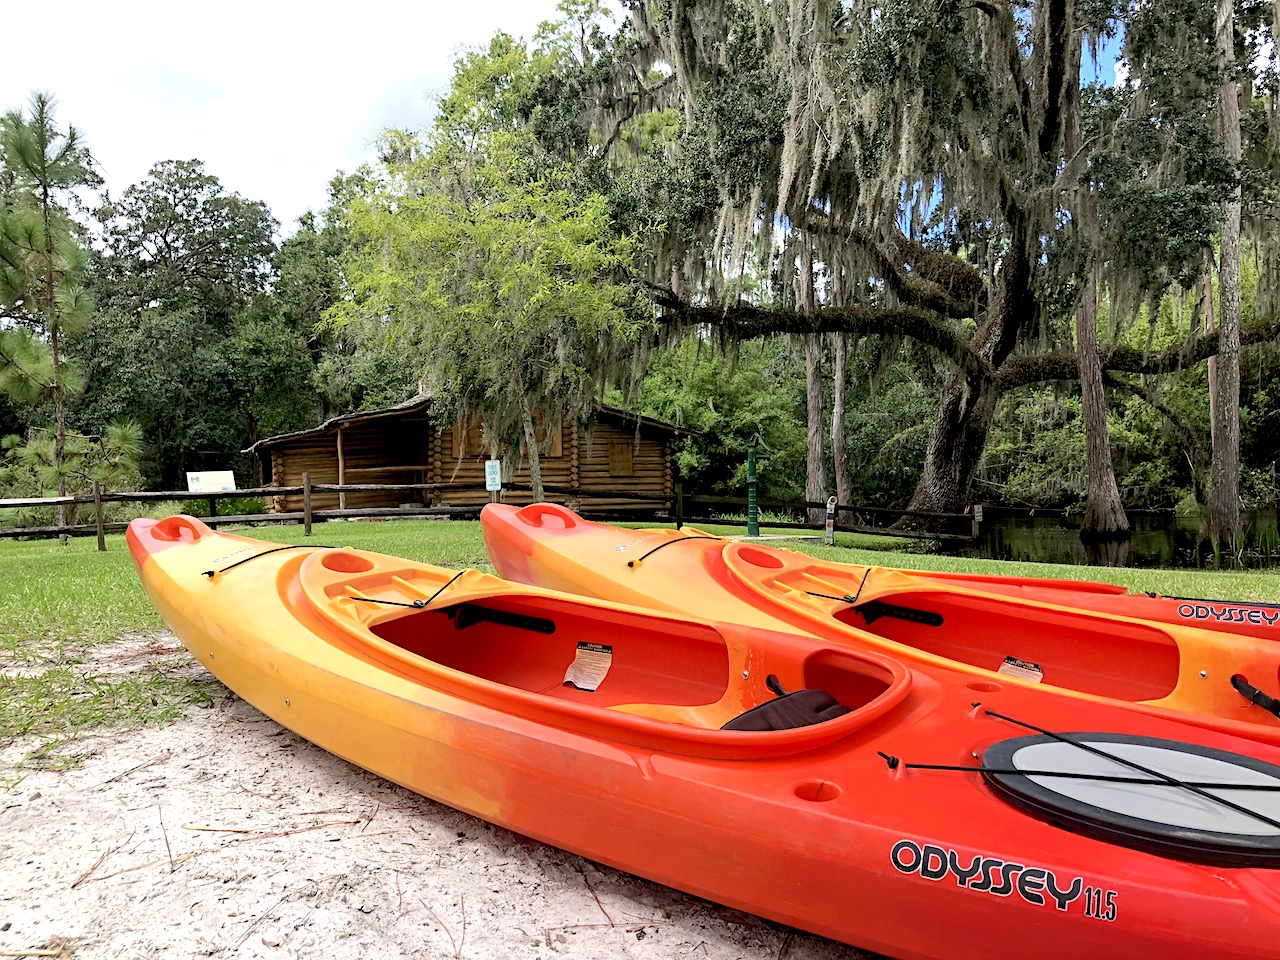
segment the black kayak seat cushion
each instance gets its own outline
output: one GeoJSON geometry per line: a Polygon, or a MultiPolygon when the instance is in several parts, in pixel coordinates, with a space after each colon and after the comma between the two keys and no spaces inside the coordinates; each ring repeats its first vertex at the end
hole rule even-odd
{"type": "Polygon", "coordinates": [[[783,730],[822,723],[851,712],[850,708],[841,704],[826,692],[815,689],[806,689],[783,695],[749,710],[732,719],[720,729],[726,730],[755,731],[783,730]]]}

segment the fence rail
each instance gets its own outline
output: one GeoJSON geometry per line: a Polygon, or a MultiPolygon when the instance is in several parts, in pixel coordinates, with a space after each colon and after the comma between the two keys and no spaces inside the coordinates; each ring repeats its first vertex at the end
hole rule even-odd
{"type": "MultiPolygon", "coordinates": [[[[211,526],[260,522],[303,523],[309,536],[312,522],[332,519],[454,517],[477,516],[483,504],[313,509],[310,502],[313,494],[368,492],[485,492],[483,487],[465,483],[348,484],[311,483],[307,474],[301,486],[251,488],[221,492],[163,491],[105,492],[96,486],[93,494],[61,497],[0,499],[0,509],[93,505],[94,522],[0,529],[0,538],[97,535],[99,550],[105,550],[105,533],[123,531],[129,524],[104,520],[105,503],[152,503],[170,501],[205,501],[209,510],[201,519],[211,526]],[[302,495],[304,510],[255,514],[219,515],[217,505],[221,500],[302,495]]],[[[837,504],[835,527],[842,531],[935,540],[971,540],[977,537],[982,508],[961,515],[837,504]],[[877,526],[875,519],[888,521],[877,526]]],[[[590,500],[624,500],[653,504],[657,511],[667,513],[677,527],[687,523],[713,523],[745,527],[749,521],[722,514],[746,512],[748,498],[684,495],[678,482],[673,497],[637,491],[601,490],[544,484],[545,493],[574,498],[588,512],[599,515],[606,511],[590,509],[590,500]]],[[[827,503],[804,501],[760,501],[759,507],[797,514],[826,510],[827,503]]],[[[822,532],[825,523],[768,520],[768,527],[822,532]]],[[[504,492],[532,493],[530,484],[504,484],[504,492]]]]}

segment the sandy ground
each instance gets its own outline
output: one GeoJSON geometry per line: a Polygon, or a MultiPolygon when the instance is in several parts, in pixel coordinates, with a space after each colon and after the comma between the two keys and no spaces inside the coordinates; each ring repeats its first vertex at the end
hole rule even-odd
{"type": "MultiPolygon", "coordinates": [[[[34,743],[15,742],[0,747],[0,776],[16,783],[0,791],[0,957],[128,958],[239,957],[286,958],[558,958],[787,958],[791,960],[863,960],[868,954],[706,902],[558,851],[427,800],[322,752],[237,699],[210,678],[215,703],[163,728],[108,733],[76,743],[84,763],[65,772],[13,768],[34,743]]],[[[202,673],[172,637],[139,638],[93,649],[86,671],[162,670],[169,675],[202,673]]]]}

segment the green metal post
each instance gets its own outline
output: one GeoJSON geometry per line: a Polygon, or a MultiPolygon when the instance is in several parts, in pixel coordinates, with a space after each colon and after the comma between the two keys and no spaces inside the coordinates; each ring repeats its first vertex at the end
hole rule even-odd
{"type": "Polygon", "coordinates": [[[754,448],[748,450],[747,468],[748,472],[748,499],[747,522],[747,536],[756,537],[760,536],[757,497],[757,481],[756,452],[754,448]]]}

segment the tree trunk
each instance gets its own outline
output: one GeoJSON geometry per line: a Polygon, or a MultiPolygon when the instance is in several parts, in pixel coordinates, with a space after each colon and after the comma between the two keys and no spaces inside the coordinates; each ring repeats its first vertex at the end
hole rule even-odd
{"type": "MultiPolygon", "coordinates": [[[[958,371],[944,390],[937,409],[926,448],[924,467],[907,510],[958,513],[965,510],[973,477],[983,453],[999,396],[989,374],[958,371]]],[[[1010,242],[1001,269],[1001,295],[989,318],[979,327],[972,340],[975,352],[993,372],[1011,355],[1023,325],[1029,326],[1037,305],[1031,291],[1033,265],[1028,255],[1029,229],[1025,216],[1010,216],[1010,242]]],[[[904,519],[905,526],[920,526],[904,519]]]]}
{"type": "MultiPolygon", "coordinates": [[[[1206,533],[1212,543],[1230,550],[1242,531],[1239,488],[1239,455],[1240,251],[1241,203],[1238,184],[1227,201],[1222,229],[1219,268],[1219,349],[1211,388],[1214,400],[1214,419],[1209,493],[1206,508],[1206,533]]],[[[1220,115],[1226,152],[1231,161],[1238,166],[1242,155],[1238,89],[1235,79],[1229,75],[1220,89],[1220,115]]],[[[1233,0],[1217,0],[1216,32],[1220,66],[1227,71],[1234,65],[1234,19],[1233,0]]]]}
{"type": "Polygon", "coordinates": [[[851,482],[845,428],[845,408],[847,368],[848,333],[834,334],[833,402],[831,421],[831,438],[836,496],[839,503],[849,504],[851,496],[851,482]]]}
{"type": "MultiPolygon", "coordinates": [[[[1215,331],[1214,295],[1212,277],[1215,267],[1211,248],[1204,251],[1204,269],[1201,300],[1202,320],[1202,329],[1206,334],[1215,331]]],[[[1216,380],[1216,356],[1208,357],[1210,429],[1212,438],[1214,424],[1216,420],[1216,406],[1213,384],[1216,380]]]]}
{"type": "MultiPolygon", "coordinates": [[[[827,494],[823,443],[824,423],[822,398],[821,367],[822,342],[820,334],[805,334],[806,403],[807,417],[806,501],[825,501],[827,494]]],[[[806,242],[799,262],[797,298],[801,311],[808,315],[815,314],[812,252],[806,242]]],[[[825,511],[811,507],[808,512],[808,523],[819,524],[825,521],[825,511]]]]}
{"type": "Polygon", "coordinates": [[[522,391],[520,400],[522,416],[522,425],[530,467],[530,479],[534,502],[540,502],[546,499],[541,474],[540,455],[535,429],[532,409],[527,396],[522,391]]]}
{"type": "MultiPolygon", "coordinates": [[[[41,199],[44,234],[43,238],[44,250],[43,304],[44,322],[49,333],[52,368],[51,392],[54,403],[56,427],[54,449],[54,467],[57,478],[57,496],[67,497],[67,484],[63,468],[66,444],[66,423],[64,397],[62,386],[62,365],[60,353],[58,305],[55,290],[54,263],[50,191],[47,185],[42,187],[41,199]]],[[[68,526],[70,517],[67,503],[62,503],[57,506],[58,526],[68,526]]],[[[59,535],[60,546],[67,546],[68,534],[59,535]]]]}
{"type": "Polygon", "coordinates": [[[1097,343],[1097,311],[1096,280],[1090,268],[1077,314],[1077,352],[1086,445],[1086,464],[1088,487],[1084,523],[1081,535],[1083,540],[1128,540],[1130,529],[1115,478],[1107,425],[1101,366],[1097,343]]]}

